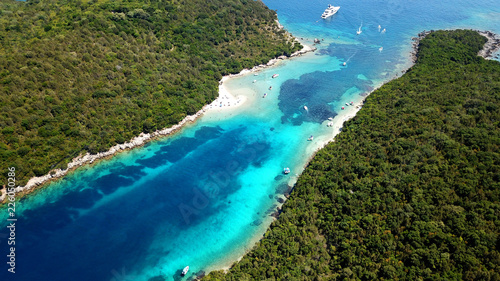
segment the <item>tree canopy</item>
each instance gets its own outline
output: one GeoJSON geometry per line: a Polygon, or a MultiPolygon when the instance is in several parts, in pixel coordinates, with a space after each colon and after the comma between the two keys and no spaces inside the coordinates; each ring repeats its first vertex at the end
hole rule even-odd
{"type": "Polygon", "coordinates": [[[6,179],[7,167],[16,166],[18,184],[23,186],[30,177],[44,175],[54,168],[64,168],[71,159],[84,152],[96,153],[104,151],[113,145],[127,141],[142,132],[149,132],[176,124],[184,117],[196,112],[218,96],[218,82],[222,76],[264,63],[277,56],[288,55],[302,47],[287,33],[276,25],[276,14],[259,1],[247,0],[64,0],[30,0],[26,2],[6,0],[0,2],[0,155],[1,181],[6,179]]]}
{"type": "Polygon", "coordinates": [[[368,96],[363,107],[354,118],[345,123],[342,131],[331,144],[318,152],[299,179],[279,218],[273,223],[260,242],[225,274],[221,271],[211,273],[202,280],[493,280],[500,280],[500,150],[500,63],[477,56],[486,39],[473,30],[435,31],[420,42],[416,64],[401,77],[386,84],[368,96]]]}

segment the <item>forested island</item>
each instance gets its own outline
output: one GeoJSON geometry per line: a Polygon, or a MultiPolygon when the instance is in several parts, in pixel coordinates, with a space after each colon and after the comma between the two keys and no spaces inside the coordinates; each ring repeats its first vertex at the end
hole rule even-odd
{"type": "Polygon", "coordinates": [[[363,107],[354,118],[345,123],[342,131],[333,142],[318,152],[300,177],[290,197],[283,206],[282,212],[258,244],[226,273],[220,271],[210,273],[204,280],[500,280],[500,150],[500,63],[476,56],[487,40],[474,31],[458,30],[433,32],[420,42],[416,64],[401,77],[386,84],[368,96],[363,107]]]}
{"type": "Polygon", "coordinates": [[[239,72],[243,69],[266,63],[271,59],[283,55],[287,56],[303,47],[292,36],[278,26],[276,13],[259,1],[247,0],[223,0],[211,1],[191,0],[173,1],[151,0],[101,0],[81,1],[59,0],[29,0],[25,2],[8,0],[0,2],[0,155],[0,181],[5,182],[9,167],[16,167],[16,185],[23,186],[31,177],[44,175],[54,168],[64,169],[73,158],[88,152],[93,154],[107,150],[113,145],[123,143],[143,132],[147,133],[176,124],[186,116],[195,113],[218,96],[218,83],[223,75],[239,72]]]}

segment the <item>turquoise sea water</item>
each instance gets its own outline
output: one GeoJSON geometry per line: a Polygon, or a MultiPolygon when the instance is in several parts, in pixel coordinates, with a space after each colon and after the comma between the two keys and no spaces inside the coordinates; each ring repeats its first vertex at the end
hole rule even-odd
{"type": "Polygon", "coordinates": [[[327,118],[334,117],[341,121],[356,111],[352,105],[340,110],[348,102],[359,103],[365,94],[401,73],[410,63],[411,38],[423,30],[465,28],[488,30],[500,33],[500,5],[495,1],[368,1],[342,1],[331,3],[342,6],[337,15],[322,21],[319,16],[327,6],[328,1],[264,0],[269,7],[277,10],[280,23],[307,44],[315,38],[322,39],[316,52],[282,62],[271,68],[229,80],[225,86],[233,95],[247,95],[247,103],[236,109],[213,110],[175,135],[80,169],[16,204],[16,274],[7,273],[6,209],[0,210],[0,252],[3,261],[0,271],[0,280],[145,280],[160,275],[169,280],[187,280],[201,271],[208,271],[228,266],[236,260],[260,238],[271,221],[273,212],[316,148],[336,133],[337,128],[326,127],[327,118]],[[181,279],[180,272],[188,264],[191,271],[181,279]],[[292,171],[288,176],[282,173],[284,167],[290,167],[292,171]],[[310,135],[314,135],[314,142],[306,141],[310,135]],[[275,73],[281,74],[275,80],[270,77],[275,73]],[[355,35],[360,25],[363,33],[355,35]]]}

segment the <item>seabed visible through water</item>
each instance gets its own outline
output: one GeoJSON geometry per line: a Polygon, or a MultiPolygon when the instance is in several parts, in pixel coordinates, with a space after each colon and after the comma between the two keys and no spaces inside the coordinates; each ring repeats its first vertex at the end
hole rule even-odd
{"type": "MultiPolygon", "coordinates": [[[[116,280],[145,280],[160,275],[170,280],[187,280],[199,272],[228,267],[248,250],[260,239],[272,220],[271,216],[312,155],[338,132],[344,120],[354,115],[365,96],[384,82],[397,76],[410,65],[411,38],[423,30],[469,28],[500,32],[500,6],[494,1],[465,2],[449,0],[426,4],[395,0],[377,3],[368,0],[333,3],[342,7],[337,14],[326,20],[319,18],[328,3],[319,1],[307,2],[295,0],[287,2],[264,0],[271,9],[277,9],[280,23],[295,36],[310,44],[318,37],[321,41],[316,52],[280,62],[276,66],[227,80],[223,86],[240,104],[227,108],[215,108],[171,137],[161,139],[88,167],[83,167],[16,203],[16,213],[19,217],[16,235],[17,267],[16,280],[116,280]],[[180,271],[189,264],[190,269],[186,277],[180,278],[180,271]],[[283,174],[284,167],[290,167],[291,174],[283,174]],[[362,22],[362,34],[355,34],[362,22]]],[[[0,220],[5,224],[6,212],[1,211],[0,220]]],[[[0,279],[11,278],[5,272],[0,272],[0,279]]],[[[7,231],[3,226],[0,235],[7,231]]]]}

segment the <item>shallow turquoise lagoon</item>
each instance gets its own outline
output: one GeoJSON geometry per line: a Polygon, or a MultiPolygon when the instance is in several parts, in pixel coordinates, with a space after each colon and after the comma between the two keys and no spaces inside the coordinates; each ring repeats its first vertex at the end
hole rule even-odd
{"type": "MultiPolygon", "coordinates": [[[[359,104],[365,95],[384,82],[397,76],[410,65],[411,38],[422,30],[462,28],[489,30],[500,33],[500,5],[494,1],[477,1],[473,3],[464,1],[342,1],[331,3],[342,7],[337,14],[326,20],[319,19],[328,2],[322,1],[289,1],[265,0],[267,6],[278,11],[279,20],[288,30],[309,45],[315,37],[321,40],[316,52],[281,62],[273,67],[229,80],[223,85],[235,96],[244,95],[248,101],[236,109],[214,109],[173,136],[159,140],[88,167],[82,168],[18,203],[16,212],[19,216],[16,231],[17,272],[13,278],[4,269],[0,273],[0,280],[145,280],[161,275],[167,280],[187,280],[199,273],[229,266],[258,241],[272,220],[271,215],[315,150],[336,134],[342,121],[355,113],[357,109],[344,103],[359,104]],[[182,279],[179,272],[187,265],[191,266],[188,275],[182,279]],[[334,118],[335,127],[327,127],[328,118],[334,118]],[[285,176],[282,171],[287,166],[293,171],[285,176]],[[306,141],[310,135],[314,135],[314,141],[306,141]],[[361,25],[362,34],[355,35],[361,25]],[[279,74],[278,78],[270,78],[275,73],[279,74]]],[[[0,235],[0,253],[8,253],[5,241],[6,230],[3,226],[0,235]]],[[[5,226],[7,210],[0,210],[0,219],[5,226]]]]}

